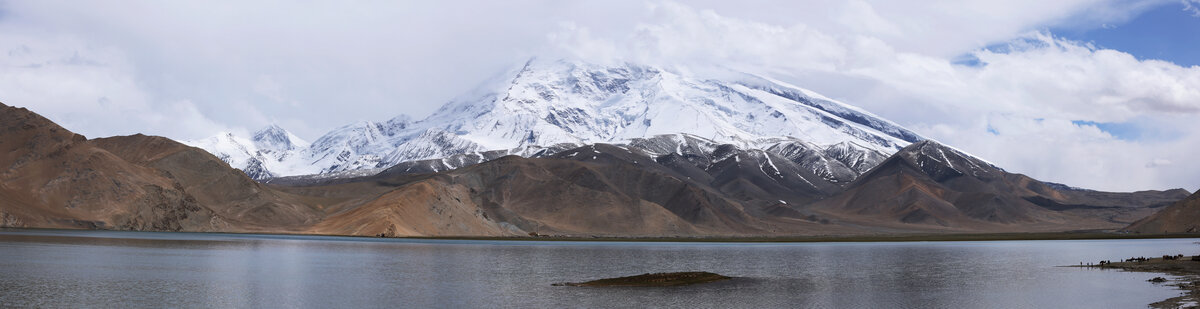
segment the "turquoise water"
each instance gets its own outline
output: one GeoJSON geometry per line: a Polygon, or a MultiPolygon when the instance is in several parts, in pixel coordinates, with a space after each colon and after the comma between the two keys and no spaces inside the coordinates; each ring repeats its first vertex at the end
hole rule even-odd
{"type": "Polygon", "coordinates": [[[413,240],[336,237],[50,230],[0,230],[0,307],[216,307],[223,308],[264,307],[357,308],[394,307],[621,307],[977,308],[1135,308],[1181,294],[1175,288],[1145,282],[1158,274],[1059,267],[1089,261],[1139,256],[1200,253],[1195,239],[935,242],[824,243],[684,243],[413,240]],[[575,282],[608,277],[672,271],[709,271],[739,278],[733,280],[696,286],[657,288],[594,288],[550,286],[558,282],[575,282]]]}

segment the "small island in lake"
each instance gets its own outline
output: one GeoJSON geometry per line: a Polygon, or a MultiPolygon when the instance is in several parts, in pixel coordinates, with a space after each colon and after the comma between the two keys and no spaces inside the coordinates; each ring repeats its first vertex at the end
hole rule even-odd
{"type": "Polygon", "coordinates": [[[730,277],[708,272],[675,272],[671,273],[649,273],[641,275],[602,279],[578,283],[558,283],[552,284],[556,286],[607,287],[647,287],[670,286],[678,286],[707,283],[730,279],[730,277]]]}

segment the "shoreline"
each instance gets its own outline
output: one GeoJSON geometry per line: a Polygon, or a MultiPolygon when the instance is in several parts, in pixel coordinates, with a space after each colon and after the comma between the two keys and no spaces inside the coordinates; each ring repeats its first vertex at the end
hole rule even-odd
{"type": "Polygon", "coordinates": [[[1200,233],[1174,234],[1127,234],[1108,232],[1039,232],[1037,233],[975,233],[953,234],[890,234],[868,235],[826,235],[804,236],[705,236],[657,237],[592,236],[584,237],[574,236],[550,237],[395,237],[395,239],[463,240],[518,241],[579,241],[610,242],[689,242],[738,243],[810,243],[833,242],[909,242],[974,241],[1013,241],[1036,240],[1102,240],[1125,239],[1163,239],[1200,238],[1200,233]]]}
{"type": "Polygon", "coordinates": [[[1011,233],[968,233],[946,234],[893,234],[847,235],[779,236],[662,236],[652,237],[630,236],[423,236],[388,237],[352,235],[275,232],[200,232],[178,231],[141,231],[51,228],[21,228],[3,227],[0,231],[60,231],[83,232],[92,231],[115,232],[144,232],[221,235],[341,237],[360,239],[433,240],[507,241],[564,242],[665,242],[700,243],[812,243],[835,242],[911,242],[998,241],[1059,240],[1103,240],[1126,239],[1165,239],[1200,238],[1200,233],[1144,234],[1121,233],[1110,231],[1075,231],[1053,232],[1011,233]]]}
{"type": "Polygon", "coordinates": [[[1124,261],[1103,262],[1084,265],[1071,265],[1065,267],[1073,267],[1122,270],[1132,272],[1138,272],[1164,274],[1175,278],[1165,278],[1159,277],[1149,280],[1148,284],[1163,284],[1175,287],[1180,290],[1185,291],[1184,295],[1149,304],[1150,308],[1193,308],[1200,307],[1200,256],[1179,254],[1174,256],[1166,256],[1143,259],[1131,258],[1124,261]],[[1194,256],[1198,260],[1193,260],[1194,256]]]}

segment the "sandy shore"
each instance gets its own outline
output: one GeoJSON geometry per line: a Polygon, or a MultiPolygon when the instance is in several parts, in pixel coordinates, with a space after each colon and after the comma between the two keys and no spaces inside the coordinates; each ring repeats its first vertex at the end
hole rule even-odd
{"type": "Polygon", "coordinates": [[[1176,259],[1170,259],[1162,257],[1147,258],[1143,260],[1134,258],[1133,260],[1096,262],[1082,265],[1072,265],[1072,267],[1080,267],[1110,269],[1119,269],[1129,271],[1146,272],[1166,274],[1177,278],[1161,278],[1162,280],[1150,280],[1154,284],[1165,284],[1177,287],[1182,290],[1187,291],[1185,295],[1150,304],[1151,308],[1200,308],[1200,261],[1192,260],[1194,256],[1172,256],[1176,259]]]}

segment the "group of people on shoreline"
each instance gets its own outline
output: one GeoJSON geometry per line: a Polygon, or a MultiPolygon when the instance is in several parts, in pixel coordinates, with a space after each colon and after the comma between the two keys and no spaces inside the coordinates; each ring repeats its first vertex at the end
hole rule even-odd
{"type": "MultiPolygon", "coordinates": [[[[1152,259],[1142,256],[1140,257],[1132,257],[1124,260],[1124,262],[1137,262],[1139,263],[1149,261],[1152,259]]],[[[1170,260],[1176,260],[1181,259],[1186,256],[1182,254],[1178,254],[1176,255],[1166,255],[1162,256],[1163,261],[1170,260]]],[[[1114,263],[1113,261],[1109,260],[1103,260],[1098,262],[1095,266],[1105,266],[1114,263]]],[[[1093,263],[1087,263],[1081,262],[1079,266],[1093,266],[1093,263]]],[[[1198,255],[1194,257],[1191,259],[1195,261],[1200,261],[1200,255],[1198,255]]]]}

